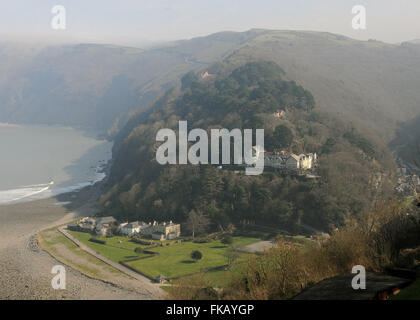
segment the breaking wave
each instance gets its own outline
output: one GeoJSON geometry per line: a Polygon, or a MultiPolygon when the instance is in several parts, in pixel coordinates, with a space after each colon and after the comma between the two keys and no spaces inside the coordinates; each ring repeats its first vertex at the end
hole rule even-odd
{"type": "Polygon", "coordinates": [[[50,183],[30,185],[8,190],[0,191],[0,205],[5,205],[32,201],[36,200],[45,199],[65,193],[72,192],[79,190],[85,187],[90,186],[96,183],[102,181],[106,177],[105,173],[99,172],[98,168],[97,168],[94,180],[88,182],[84,182],[69,186],[65,186],[57,187],[54,183],[54,181],[48,182],[50,183]]]}

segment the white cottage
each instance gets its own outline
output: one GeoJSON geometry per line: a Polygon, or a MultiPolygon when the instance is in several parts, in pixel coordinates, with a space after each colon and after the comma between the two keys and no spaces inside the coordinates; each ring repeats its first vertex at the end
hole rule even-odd
{"type": "Polygon", "coordinates": [[[140,233],[140,229],[141,229],[139,224],[136,220],[136,222],[126,223],[121,224],[119,227],[121,233],[125,235],[132,235],[140,233]]]}

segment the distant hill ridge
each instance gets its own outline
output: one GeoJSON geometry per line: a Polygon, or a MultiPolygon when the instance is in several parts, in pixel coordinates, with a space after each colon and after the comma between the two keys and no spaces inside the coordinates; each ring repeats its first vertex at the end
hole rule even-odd
{"type": "Polygon", "coordinates": [[[351,120],[387,141],[392,139],[398,121],[407,121],[420,113],[420,46],[406,43],[395,45],[374,41],[360,41],[329,33],[294,31],[281,31],[255,29],[245,32],[224,32],[189,40],[176,41],[166,45],[145,50],[120,46],[90,44],[53,46],[35,49],[9,44],[0,44],[0,122],[57,124],[68,125],[89,129],[97,133],[114,135],[126,122],[130,115],[150,103],[190,70],[203,70],[211,64],[227,57],[232,65],[254,60],[274,61],[285,70],[288,78],[297,82],[313,93],[318,106],[324,110],[351,120]]]}

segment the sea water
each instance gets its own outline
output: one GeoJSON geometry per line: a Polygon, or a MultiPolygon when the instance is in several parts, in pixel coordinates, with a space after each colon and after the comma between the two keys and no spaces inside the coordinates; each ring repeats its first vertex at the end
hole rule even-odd
{"type": "Polygon", "coordinates": [[[112,143],[97,139],[80,130],[66,127],[34,126],[25,126],[4,124],[0,124],[0,205],[8,204],[46,198],[66,192],[73,191],[92,184],[105,178],[102,168],[111,157],[112,143]]]}

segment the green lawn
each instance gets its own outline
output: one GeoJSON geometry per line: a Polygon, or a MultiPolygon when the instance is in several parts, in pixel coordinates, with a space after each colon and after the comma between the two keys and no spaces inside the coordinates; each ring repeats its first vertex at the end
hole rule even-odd
{"type": "MultiPolygon", "coordinates": [[[[199,277],[200,283],[207,284],[211,285],[213,287],[217,287],[222,288],[229,284],[232,280],[239,276],[241,272],[245,270],[247,266],[245,259],[245,255],[240,262],[236,264],[230,269],[223,268],[202,273],[199,277]]],[[[194,278],[196,275],[191,275],[193,276],[181,278],[180,280],[174,280],[170,283],[176,284],[181,283],[189,278],[194,278]]]]}
{"type": "MultiPolygon", "coordinates": [[[[154,279],[161,274],[171,278],[205,270],[227,264],[227,260],[225,253],[228,247],[219,241],[215,241],[208,243],[194,243],[189,241],[177,244],[155,247],[148,250],[158,253],[159,255],[143,259],[130,262],[127,264],[154,279]],[[189,257],[193,250],[198,250],[202,252],[203,258],[196,262],[189,257]]],[[[147,254],[135,254],[134,249],[138,247],[147,248],[145,246],[131,242],[129,238],[116,236],[111,238],[98,237],[98,239],[106,241],[106,245],[88,241],[92,236],[86,233],[72,231],[70,234],[89,247],[107,258],[117,263],[122,260],[133,259],[148,256],[147,254]]],[[[208,272],[205,276],[210,278],[210,281],[216,284],[222,284],[226,282],[226,276],[233,272],[221,270],[208,272]]],[[[233,244],[237,246],[244,246],[259,241],[259,239],[239,236],[235,236],[233,244]]],[[[239,254],[239,260],[247,257],[246,252],[239,254]]]]}
{"type": "Polygon", "coordinates": [[[396,295],[391,298],[393,300],[420,300],[420,279],[417,279],[414,283],[409,286],[401,291],[400,293],[396,295]]]}
{"type": "Polygon", "coordinates": [[[146,247],[129,241],[129,238],[123,237],[116,237],[108,238],[98,237],[98,239],[106,241],[105,245],[89,241],[92,235],[85,233],[72,231],[70,234],[89,247],[102,255],[107,258],[117,263],[123,260],[141,257],[146,255],[144,254],[139,255],[134,252],[134,248],[140,247],[144,248],[146,247]],[[118,243],[119,239],[123,243],[118,243]]]}
{"type": "MultiPolygon", "coordinates": [[[[127,263],[132,267],[153,278],[155,278],[161,274],[169,278],[176,277],[220,266],[227,264],[227,259],[225,255],[227,247],[218,241],[207,243],[201,243],[185,242],[178,244],[165,247],[160,247],[151,249],[160,255],[149,258],[127,263]],[[190,257],[191,251],[198,250],[202,252],[203,256],[201,260],[194,262],[190,257]]],[[[260,240],[255,238],[238,237],[234,237],[234,245],[241,246],[250,244],[260,240]]],[[[240,254],[240,259],[246,258],[249,254],[240,254]]]]}

